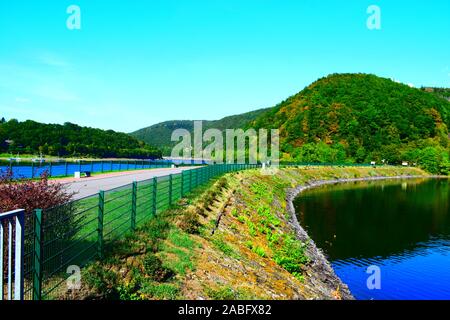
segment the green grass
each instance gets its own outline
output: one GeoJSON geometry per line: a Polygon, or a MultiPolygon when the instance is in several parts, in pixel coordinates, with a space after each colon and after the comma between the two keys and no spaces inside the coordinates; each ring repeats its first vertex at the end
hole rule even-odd
{"type": "Polygon", "coordinates": [[[214,300],[253,300],[256,298],[255,297],[252,293],[247,290],[239,289],[234,289],[230,286],[221,286],[215,289],[211,288],[205,288],[205,291],[209,297],[210,298],[214,300]]]}
{"type": "Polygon", "coordinates": [[[184,276],[187,272],[194,270],[195,263],[192,261],[193,255],[193,251],[185,250],[178,248],[166,246],[163,250],[162,254],[163,266],[175,272],[176,273],[184,276]],[[174,255],[173,259],[170,255],[174,255]]]}
{"type": "Polygon", "coordinates": [[[189,235],[184,233],[179,230],[175,229],[173,229],[169,234],[168,239],[171,243],[178,247],[182,247],[188,249],[194,247],[194,242],[190,237],[189,235]]]}
{"type": "Polygon", "coordinates": [[[141,291],[143,293],[154,297],[158,299],[165,300],[174,300],[178,298],[179,298],[179,289],[176,285],[172,284],[160,283],[145,283],[142,288],[141,291]]]}
{"type": "Polygon", "coordinates": [[[227,256],[232,257],[237,257],[237,254],[235,250],[229,245],[224,241],[222,237],[216,234],[212,240],[212,242],[216,248],[220,250],[222,252],[227,256]]]}

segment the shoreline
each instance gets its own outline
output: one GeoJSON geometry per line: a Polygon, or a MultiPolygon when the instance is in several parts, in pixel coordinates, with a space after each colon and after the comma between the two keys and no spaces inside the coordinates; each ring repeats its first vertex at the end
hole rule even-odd
{"type": "Polygon", "coordinates": [[[294,229],[297,239],[307,244],[307,250],[308,256],[312,258],[311,268],[319,277],[324,283],[327,283],[336,288],[339,288],[340,293],[343,300],[356,300],[348,287],[336,274],[331,264],[326,257],[322,249],[318,248],[313,240],[299,222],[295,211],[294,200],[304,191],[326,185],[353,182],[375,181],[388,180],[417,179],[423,178],[432,179],[450,178],[447,176],[425,176],[421,175],[417,176],[406,175],[404,176],[384,176],[376,177],[354,178],[350,178],[327,180],[320,180],[307,182],[304,184],[286,190],[286,209],[290,215],[288,224],[294,229]]]}

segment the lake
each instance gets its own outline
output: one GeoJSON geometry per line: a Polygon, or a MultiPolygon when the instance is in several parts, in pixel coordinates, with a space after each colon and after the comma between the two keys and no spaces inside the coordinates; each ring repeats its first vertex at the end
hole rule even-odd
{"type": "Polygon", "coordinates": [[[406,179],[348,183],[324,186],[301,193],[294,202],[299,221],[319,248],[323,250],[331,263],[336,273],[349,287],[355,298],[383,300],[388,299],[450,299],[450,203],[449,179],[406,179]],[[366,273],[369,266],[377,266],[380,273],[379,289],[369,289],[367,283],[373,284],[373,273],[366,273]]]}

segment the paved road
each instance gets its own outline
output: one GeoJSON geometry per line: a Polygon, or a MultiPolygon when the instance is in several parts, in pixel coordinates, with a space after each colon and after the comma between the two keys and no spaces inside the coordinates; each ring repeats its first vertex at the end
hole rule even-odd
{"type": "Polygon", "coordinates": [[[119,187],[133,182],[134,181],[141,181],[150,179],[154,177],[158,177],[167,175],[180,173],[186,170],[194,169],[196,167],[181,167],[177,168],[168,168],[132,171],[114,173],[91,177],[92,178],[72,179],[72,178],[53,181],[65,184],[68,192],[76,192],[74,199],[78,199],[97,194],[101,190],[105,191],[119,187]]]}

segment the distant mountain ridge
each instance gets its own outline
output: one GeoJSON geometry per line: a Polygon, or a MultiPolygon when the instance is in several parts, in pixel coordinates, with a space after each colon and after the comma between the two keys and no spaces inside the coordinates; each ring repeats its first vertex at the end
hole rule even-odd
{"type": "MultiPolygon", "coordinates": [[[[171,121],[167,121],[150,126],[131,133],[130,135],[149,144],[153,145],[161,149],[165,155],[170,155],[172,148],[176,143],[171,142],[171,136],[173,131],[177,129],[187,129],[192,135],[194,127],[194,120],[173,120],[171,121]]],[[[237,115],[230,116],[217,120],[203,120],[203,130],[214,128],[221,130],[231,129],[244,128],[251,122],[269,110],[270,108],[266,109],[261,109],[237,115]]]]}
{"type": "MultiPolygon", "coordinates": [[[[204,121],[204,130],[211,128],[225,129],[230,128],[279,129],[282,160],[309,162],[342,162],[365,163],[372,161],[399,164],[405,161],[418,164],[433,173],[445,173],[450,171],[449,152],[450,104],[450,89],[440,88],[426,88],[418,89],[384,78],[369,74],[333,74],[316,81],[300,92],[290,97],[273,108],[263,109],[214,121],[204,121]]],[[[169,154],[173,145],[170,141],[172,131],[182,127],[192,132],[194,121],[169,121],[136,131],[132,135],[137,138],[162,148],[165,154],[169,154]]]]}

